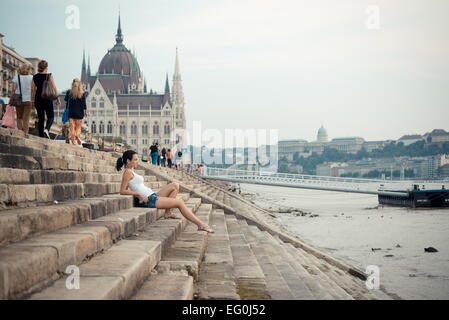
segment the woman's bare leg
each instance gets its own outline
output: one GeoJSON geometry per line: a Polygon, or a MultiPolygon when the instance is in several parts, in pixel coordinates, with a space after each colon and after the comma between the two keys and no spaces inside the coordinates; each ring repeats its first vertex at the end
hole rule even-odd
{"type": "MultiPolygon", "coordinates": [[[[173,182],[165,186],[160,190],[158,192],[159,197],[167,197],[176,199],[176,197],[179,191],[179,183],[173,182]]],[[[166,217],[170,216],[172,214],[170,208],[166,208],[164,216],[166,217]]]]}
{"type": "Polygon", "coordinates": [[[182,199],[176,199],[165,197],[160,197],[156,202],[156,207],[164,209],[169,208],[178,208],[186,219],[200,227],[205,225],[205,223],[203,222],[194,215],[191,210],[187,207],[182,199]]]}

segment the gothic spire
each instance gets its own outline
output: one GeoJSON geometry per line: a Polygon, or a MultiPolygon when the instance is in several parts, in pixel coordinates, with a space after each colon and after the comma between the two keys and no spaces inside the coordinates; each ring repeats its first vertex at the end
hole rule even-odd
{"type": "Polygon", "coordinates": [[[87,78],[86,67],[85,54],[85,50],[83,47],[83,59],[82,66],[81,79],[80,79],[82,84],[87,85],[87,78]]]}
{"type": "Polygon", "coordinates": [[[175,65],[175,69],[174,76],[179,74],[180,77],[179,59],[178,58],[178,49],[176,46],[176,54],[175,65]]]}
{"type": "Polygon", "coordinates": [[[172,97],[172,103],[176,105],[182,107],[184,106],[184,99],[183,92],[182,83],[179,64],[178,52],[178,48],[176,48],[175,69],[174,75],[173,76],[172,97]]]}
{"type": "Polygon", "coordinates": [[[86,66],[85,55],[85,50],[83,47],[83,59],[82,66],[82,70],[86,70],[86,66]]]}
{"type": "Polygon", "coordinates": [[[165,90],[165,94],[170,94],[169,82],[168,77],[168,73],[166,73],[166,77],[165,90]]]}
{"type": "Polygon", "coordinates": [[[87,75],[90,76],[91,76],[90,60],[90,53],[88,56],[88,62],[87,75]]]}
{"type": "Polygon", "coordinates": [[[170,91],[168,77],[168,72],[166,75],[165,91],[164,95],[164,99],[163,103],[164,105],[168,102],[170,104],[171,104],[170,97],[170,91]]]}
{"type": "Polygon", "coordinates": [[[116,44],[122,44],[123,40],[123,37],[121,27],[120,16],[120,12],[119,10],[118,27],[116,37],[116,44]]]}

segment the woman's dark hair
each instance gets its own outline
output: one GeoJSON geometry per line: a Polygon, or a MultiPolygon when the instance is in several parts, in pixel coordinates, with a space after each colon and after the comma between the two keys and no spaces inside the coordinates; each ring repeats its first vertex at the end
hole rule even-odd
{"type": "Polygon", "coordinates": [[[118,158],[116,163],[116,167],[117,171],[120,171],[123,166],[126,165],[127,160],[132,160],[134,154],[136,154],[138,153],[132,150],[128,150],[123,153],[123,156],[118,158]]]}
{"type": "Polygon", "coordinates": [[[38,64],[38,72],[43,72],[48,66],[48,62],[44,60],[41,60],[38,64]]]}

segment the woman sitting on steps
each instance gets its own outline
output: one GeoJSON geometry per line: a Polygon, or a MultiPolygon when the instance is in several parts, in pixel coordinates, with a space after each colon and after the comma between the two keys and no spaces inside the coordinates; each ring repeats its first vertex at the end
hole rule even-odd
{"type": "Polygon", "coordinates": [[[121,195],[131,195],[139,197],[145,207],[166,209],[164,216],[165,219],[181,219],[171,212],[170,208],[178,208],[185,218],[198,226],[198,231],[205,231],[210,233],[214,233],[214,230],[197,218],[185,204],[182,199],[177,199],[176,196],[179,191],[179,184],[175,182],[169,184],[162,188],[159,192],[155,193],[149,188],[144,185],[144,178],[133,171],[134,168],[137,168],[138,162],[138,157],[137,152],[130,150],[124,152],[122,157],[117,160],[116,168],[119,172],[123,166],[125,166],[125,170],[123,174],[120,192],[121,195]]]}

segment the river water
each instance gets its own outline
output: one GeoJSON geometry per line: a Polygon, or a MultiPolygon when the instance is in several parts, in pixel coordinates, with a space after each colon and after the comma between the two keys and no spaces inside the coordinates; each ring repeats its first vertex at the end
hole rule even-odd
{"type": "Polygon", "coordinates": [[[369,195],[249,184],[241,184],[242,194],[264,209],[278,211],[276,218],[285,228],[309,244],[326,252],[332,256],[365,271],[368,265],[375,265],[379,267],[381,289],[378,296],[406,299],[449,299],[449,209],[417,209],[383,206],[378,206],[377,196],[369,195]],[[302,216],[297,213],[285,213],[289,209],[300,210],[306,214],[302,216]],[[423,251],[428,247],[435,247],[439,252],[431,253],[423,251]]]}

